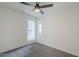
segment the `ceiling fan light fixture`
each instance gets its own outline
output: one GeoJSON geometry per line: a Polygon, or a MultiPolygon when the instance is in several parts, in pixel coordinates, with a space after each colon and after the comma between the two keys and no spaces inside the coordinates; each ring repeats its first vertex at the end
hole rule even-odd
{"type": "Polygon", "coordinates": [[[35,8],[35,12],[40,12],[40,9],[39,8],[35,8]]]}

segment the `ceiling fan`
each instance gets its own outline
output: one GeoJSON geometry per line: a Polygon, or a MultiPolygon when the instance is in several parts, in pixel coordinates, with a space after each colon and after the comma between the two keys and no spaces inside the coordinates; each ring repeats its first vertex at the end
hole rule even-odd
{"type": "Polygon", "coordinates": [[[26,2],[21,2],[19,3],[26,5],[35,7],[34,8],[35,12],[41,12],[39,13],[44,14],[44,12],[40,9],[45,8],[52,7],[53,5],[53,4],[41,5],[40,6],[40,2],[36,2],[35,5],[35,6],[26,2]]]}

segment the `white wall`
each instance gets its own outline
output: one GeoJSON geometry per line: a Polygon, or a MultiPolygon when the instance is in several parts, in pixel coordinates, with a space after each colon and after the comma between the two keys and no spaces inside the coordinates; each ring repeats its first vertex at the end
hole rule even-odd
{"type": "Polygon", "coordinates": [[[42,21],[38,21],[42,23],[42,33],[40,37],[39,37],[37,41],[40,43],[47,45],[51,47],[53,47],[66,52],[70,53],[74,55],[79,56],[79,5],[73,6],[75,5],[69,4],[71,5],[66,5],[65,3],[65,6],[59,6],[58,8],[54,7],[50,9],[48,9],[46,13],[47,13],[49,14],[42,17],[41,17],[37,20],[41,20],[42,21]]]}
{"type": "Polygon", "coordinates": [[[1,8],[0,6],[0,53],[5,51],[19,47],[25,45],[27,41],[26,36],[26,31],[25,33],[26,27],[26,22],[28,15],[23,14],[19,12],[11,10],[7,8],[1,8]]]}

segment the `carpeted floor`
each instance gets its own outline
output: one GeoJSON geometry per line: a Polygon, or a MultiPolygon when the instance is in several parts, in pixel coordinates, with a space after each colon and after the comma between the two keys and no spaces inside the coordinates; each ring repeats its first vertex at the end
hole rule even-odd
{"type": "Polygon", "coordinates": [[[0,55],[0,56],[5,57],[77,57],[73,55],[62,51],[58,50],[57,49],[46,46],[39,43],[32,43],[32,44],[25,46],[21,48],[16,49],[6,52],[5,52],[1,54],[0,55]]]}

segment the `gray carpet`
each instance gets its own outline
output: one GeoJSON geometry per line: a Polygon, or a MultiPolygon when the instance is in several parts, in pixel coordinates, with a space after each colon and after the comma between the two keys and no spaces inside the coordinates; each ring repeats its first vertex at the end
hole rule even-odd
{"type": "Polygon", "coordinates": [[[5,57],[77,57],[73,55],[62,51],[58,50],[57,49],[46,46],[39,43],[32,43],[32,44],[19,48],[9,51],[5,52],[0,54],[0,56],[5,57]]]}

